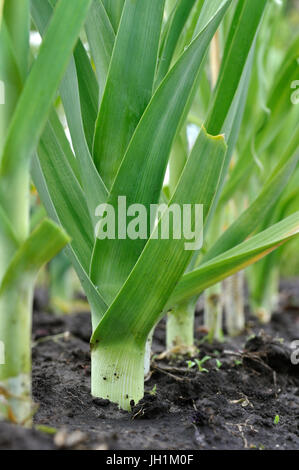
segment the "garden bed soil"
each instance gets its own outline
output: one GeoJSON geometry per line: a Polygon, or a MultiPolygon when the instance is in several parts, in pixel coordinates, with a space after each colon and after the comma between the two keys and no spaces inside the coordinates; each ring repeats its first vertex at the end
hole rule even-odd
{"type": "Polygon", "coordinates": [[[90,354],[89,350],[90,322],[88,313],[59,317],[43,312],[40,293],[36,297],[33,327],[33,396],[38,408],[34,416],[35,429],[24,429],[8,423],[0,423],[0,449],[83,449],[122,450],[145,449],[156,450],[247,449],[299,449],[299,365],[292,365],[290,343],[299,338],[299,280],[282,282],[280,311],[274,314],[271,324],[262,327],[248,315],[246,332],[238,338],[211,345],[202,341],[204,334],[201,327],[202,312],[199,306],[196,318],[196,339],[199,349],[198,358],[211,357],[204,365],[208,372],[199,372],[196,367],[187,368],[188,357],[158,359],[164,348],[165,323],[161,322],[156,331],[153,346],[155,355],[152,362],[151,374],[145,385],[146,391],[144,399],[134,407],[131,413],[124,412],[106,400],[92,398],[90,394],[90,354]]]}

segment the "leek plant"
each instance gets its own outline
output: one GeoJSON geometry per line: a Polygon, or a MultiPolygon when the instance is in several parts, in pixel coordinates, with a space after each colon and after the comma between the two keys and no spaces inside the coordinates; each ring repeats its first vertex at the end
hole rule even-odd
{"type": "MultiPolygon", "coordinates": [[[[85,24],[85,32],[77,44],[59,90],[72,142],[71,147],[56,111],[51,112],[33,161],[32,175],[41,198],[49,214],[72,238],[66,252],[81,281],[91,308],[93,333],[91,339],[92,395],[113,401],[126,410],[143,397],[145,352],[149,337],[158,320],[169,311],[179,311],[181,305],[192,305],[192,300],[206,289],[260,259],[297,234],[299,230],[299,212],[258,231],[270,199],[272,206],[272,187],[281,192],[297,163],[298,157],[290,145],[258,197],[250,206],[203,255],[185,249],[185,239],[172,236],[167,239],[159,238],[160,229],[169,219],[172,204],[203,204],[204,234],[213,220],[226,180],[232,154],[236,143],[245,106],[257,35],[267,4],[266,0],[218,0],[166,2],[159,0],[131,0],[119,1],[93,0],[85,24]],[[231,23],[226,38],[218,80],[207,107],[204,123],[191,150],[187,148],[186,159],[175,166],[176,173],[171,190],[163,190],[163,184],[172,149],[184,128],[195,103],[199,104],[198,91],[207,85],[205,66],[211,41],[227,14],[231,23]],[[121,220],[115,220],[115,238],[100,236],[108,222],[108,213],[125,200],[128,208],[139,203],[149,215],[150,205],[165,201],[165,211],[157,215],[153,229],[141,230],[137,212],[128,213],[135,237],[127,237],[121,220]]],[[[41,35],[46,39],[52,15],[57,13],[56,0],[31,0],[32,18],[41,35]]],[[[182,323],[170,323],[171,338],[181,335],[182,323]]],[[[192,331],[183,322],[183,329],[189,342],[192,331]]]]}
{"type": "Polygon", "coordinates": [[[222,341],[223,337],[223,294],[222,283],[218,283],[206,289],[204,293],[204,324],[208,331],[207,339],[211,343],[215,340],[222,341]]]}
{"type": "MultiPolygon", "coordinates": [[[[252,203],[262,188],[266,188],[266,182],[272,171],[275,175],[274,167],[279,168],[279,156],[284,155],[280,162],[287,161],[292,153],[296,161],[298,153],[298,110],[292,103],[290,86],[298,72],[297,56],[298,44],[298,37],[290,40],[291,45],[285,56],[278,53],[273,43],[274,32],[283,29],[284,24],[283,7],[269,3],[256,44],[256,50],[247,102],[242,126],[226,184],[222,193],[219,205],[223,209],[233,203],[241,214],[240,205],[245,196],[252,203]],[[290,142],[289,153],[285,148],[285,142],[290,142]]],[[[282,248],[249,269],[250,301],[252,309],[262,321],[270,318],[269,309],[273,308],[278,296],[278,262],[282,248]]],[[[235,334],[241,331],[244,326],[244,318],[241,277],[225,281],[223,295],[226,306],[226,322],[230,334],[235,334]]],[[[286,168],[286,172],[281,174],[280,187],[274,183],[270,194],[270,185],[268,185],[268,203],[263,218],[259,220],[261,230],[283,218],[287,213],[280,210],[280,199],[288,198],[290,190],[283,192],[292,175],[286,168]]],[[[296,176],[292,176],[295,186],[296,176]]],[[[232,217],[232,210],[227,211],[232,217]]],[[[295,203],[293,209],[298,208],[295,203]]]]}
{"type": "MultiPolygon", "coordinates": [[[[241,182],[246,191],[246,195],[250,202],[256,197],[256,193],[265,182],[279,160],[279,156],[285,153],[286,142],[291,142],[289,149],[293,145],[291,152],[298,153],[298,108],[294,103],[292,88],[299,69],[297,60],[299,43],[298,38],[289,32],[289,26],[286,22],[283,5],[268,9],[257,47],[257,53],[241,135],[238,145],[238,150],[241,154],[248,151],[249,145],[252,159],[246,161],[240,157],[231,173],[231,182],[228,182],[226,196],[230,197],[237,192],[241,182]],[[275,35],[271,34],[271,28],[275,32],[288,31],[290,46],[285,56],[273,42],[275,35]],[[247,142],[246,146],[242,147],[242,142],[247,142]]],[[[271,314],[278,304],[278,292],[280,272],[279,266],[284,247],[247,270],[247,276],[250,294],[249,298],[252,311],[263,323],[270,320],[271,314]]],[[[278,188],[275,197],[275,204],[270,207],[261,222],[260,229],[276,222],[298,207],[297,191],[298,168],[285,191],[281,192],[278,188]]],[[[240,199],[241,194],[239,191],[235,197],[240,199]]]]}
{"type": "Polygon", "coordinates": [[[244,271],[240,271],[223,281],[223,293],[224,301],[223,299],[225,313],[226,325],[227,331],[230,336],[235,336],[239,334],[244,331],[245,325],[245,316],[244,293],[244,271]]]}
{"type": "MultiPolygon", "coordinates": [[[[240,271],[223,281],[222,290],[226,327],[229,336],[235,336],[243,332],[245,327],[245,314],[244,289],[245,285],[244,272],[240,271]]],[[[227,216],[228,226],[237,218],[237,213],[240,205],[233,198],[228,205],[227,216]]],[[[242,195],[238,195],[239,200],[242,202],[242,195]]]]}
{"type": "MultiPolygon", "coordinates": [[[[251,309],[253,313],[262,323],[266,323],[270,321],[273,313],[279,308],[279,281],[281,277],[281,273],[284,253],[286,251],[284,245],[264,259],[247,269],[247,276],[250,295],[249,297],[251,309]]],[[[287,190],[281,198],[276,208],[270,214],[272,224],[276,222],[282,218],[287,216],[299,205],[299,198],[298,183],[299,173],[297,169],[287,190]]]]}
{"type": "MultiPolygon", "coordinates": [[[[290,99],[290,86],[297,72],[296,57],[298,45],[297,37],[285,55],[277,61],[273,44],[273,32],[277,31],[281,24],[283,10],[272,2],[268,2],[261,22],[259,34],[254,38],[254,54],[252,58],[251,71],[244,86],[250,86],[244,112],[244,118],[238,139],[238,127],[243,119],[241,105],[238,116],[239,121],[234,126],[235,138],[237,143],[220,199],[217,207],[217,211],[205,234],[205,242],[209,245],[213,245],[222,232],[222,218],[224,213],[228,214],[229,222],[233,223],[236,217],[227,206],[232,204],[236,206],[238,214],[243,213],[239,201],[243,202],[245,196],[250,193],[251,177],[261,165],[259,158],[265,158],[265,154],[271,154],[272,167],[264,172],[265,176],[250,201],[256,200],[256,194],[261,193],[260,200],[265,213],[257,212],[259,206],[258,199],[252,208],[258,216],[254,230],[263,222],[266,228],[267,212],[271,213],[291,175],[286,166],[272,191],[264,191],[267,177],[274,169],[273,161],[277,164],[278,158],[273,159],[273,155],[278,156],[285,152],[286,159],[290,157],[285,150],[277,151],[274,144],[280,139],[281,144],[295,138],[289,132],[285,135],[284,119],[289,119],[291,130],[297,125],[298,115],[290,99]],[[271,86],[265,86],[266,77],[276,68],[280,71],[270,80],[271,86]],[[284,100],[279,100],[282,88],[284,100]],[[273,64],[274,59],[278,62],[273,64]]],[[[211,286],[205,293],[205,309],[204,322],[210,331],[209,340],[222,339],[222,317],[223,303],[226,304],[228,331],[240,334],[244,327],[244,304],[241,274],[224,284],[224,290],[220,285],[211,286]]],[[[209,67],[211,76],[207,83],[206,73],[202,73],[197,101],[201,105],[192,108],[188,118],[189,123],[201,124],[204,120],[203,111],[210,106],[205,101],[211,102],[211,92],[216,83],[223,49],[228,48],[230,30],[225,19],[212,41],[209,67]],[[194,119],[195,113],[199,116],[194,119]]],[[[294,141],[289,148],[293,158],[297,159],[296,150],[298,143],[294,141]]],[[[182,156],[177,158],[177,169],[181,166],[182,156]]],[[[170,178],[172,167],[176,165],[170,159],[170,178]]],[[[178,337],[180,330],[178,326],[177,333],[173,332],[174,336],[178,337]]],[[[247,223],[245,217],[240,220],[243,225],[247,223]]],[[[189,323],[193,324],[193,319],[189,314],[189,323]]],[[[181,305],[177,312],[184,311],[181,305]]],[[[169,318],[176,314],[172,311],[169,318]]],[[[249,226],[247,235],[251,234],[249,226]]],[[[223,94],[227,91],[223,86],[223,94]]],[[[175,149],[176,156],[179,151],[175,149]]]]}
{"type": "Polygon", "coordinates": [[[5,364],[0,366],[0,416],[25,425],[31,419],[31,315],[34,283],[38,270],[64,247],[69,240],[64,231],[49,220],[44,220],[31,233],[30,226],[30,164],[45,124],[60,81],[64,73],[89,7],[89,0],[61,1],[56,9],[36,60],[30,60],[29,36],[30,24],[30,1],[9,0],[1,3],[0,14],[0,77],[4,92],[4,99],[0,106],[0,338],[5,350],[5,364]]]}

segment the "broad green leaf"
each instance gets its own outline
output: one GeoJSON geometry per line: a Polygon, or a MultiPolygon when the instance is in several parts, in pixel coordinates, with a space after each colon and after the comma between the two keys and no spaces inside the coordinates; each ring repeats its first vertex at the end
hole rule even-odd
{"type": "Polygon", "coordinates": [[[237,7],[231,28],[232,34],[228,39],[228,43],[226,46],[213,101],[211,107],[211,111],[206,123],[206,127],[209,133],[216,135],[221,132],[232,102],[236,92],[255,37],[259,25],[267,2],[267,0],[241,0],[237,7]]]}
{"type": "MultiPolygon", "coordinates": [[[[84,254],[81,253],[82,247],[77,245],[73,241],[65,249],[66,253],[72,264],[76,272],[88,299],[92,312],[92,322],[95,327],[101,319],[108,307],[103,299],[91,281],[88,273],[88,269],[83,267],[82,263],[84,259],[84,254]]],[[[61,226],[63,226],[67,219],[60,220],[51,197],[51,192],[56,190],[51,184],[51,181],[55,180],[55,171],[53,179],[49,178],[49,186],[47,186],[40,163],[36,155],[33,160],[32,171],[33,179],[37,188],[42,201],[50,217],[61,226]]],[[[55,192],[53,199],[55,202],[55,192]]],[[[63,212],[60,216],[63,217],[63,212]]],[[[72,225],[69,229],[72,230],[72,225]]]]}
{"type": "Polygon", "coordinates": [[[77,180],[59,142],[56,137],[56,131],[58,124],[53,113],[45,129],[38,148],[38,152],[41,168],[47,183],[48,190],[52,201],[62,226],[72,236],[72,245],[85,270],[88,271],[94,240],[93,229],[86,202],[84,193],[77,180]]]}
{"type": "Polygon", "coordinates": [[[71,168],[74,175],[80,186],[82,187],[81,176],[80,174],[78,162],[73,153],[70,144],[66,135],[65,130],[61,122],[56,113],[55,109],[52,109],[49,116],[49,122],[54,131],[56,139],[61,150],[63,154],[71,168]]]}
{"type": "Polygon", "coordinates": [[[5,105],[1,104],[0,107],[0,154],[1,154],[5,141],[9,124],[22,89],[22,81],[14,51],[14,48],[4,19],[0,27],[0,79],[5,85],[4,94],[5,92],[5,105]]]}
{"type": "MultiPolygon", "coordinates": [[[[255,41],[257,30],[262,18],[265,6],[265,2],[260,2],[258,10],[251,11],[247,23],[247,16],[251,3],[247,0],[242,0],[237,4],[228,37],[226,41],[224,53],[217,84],[215,89],[210,111],[206,124],[207,130],[213,134],[221,132],[225,134],[228,145],[228,149],[214,208],[216,209],[219,200],[223,189],[232,155],[238,138],[246,102],[250,80],[253,60],[255,49],[255,41]]],[[[210,219],[215,215],[211,212],[210,219]]],[[[210,226],[210,220],[206,225],[210,226]]]]}
{"type": "Polygon", "coordinates": [[[14,49],[14,51],[22,78],[23,81],[27,75],[29,56],[29,40],[30,18],[29,0],[22,0],[21,2],[18,0],[9,0],[4,3],[4,16],[7,27],[9,31],[14,49]]]}
{"type": "Polygon", "coordinates": [[[254,142],[255,154],[259,157],[263,157],[263,151],[267,150],[274,140],[277,137],[284,127],[288,126],[287,119],[290,115],[292,111],[296,113],[296,107],[292,105],[291,96],[292,90],[290,86],[297,72],[298,68],[297,59],[299,43],[298,37],[291,46],[286,56],[283,60],[280,66],[281,71],[278,77],[274,81],[266,106],[270,110],[270,114],[266,117],[264,112],[257,118],[257,122],[254,128],[254,134],[250,133],[247,138],[242,147],[242,152],[236,164],[231,173],[228,181],[221,196],[223,202],[228,201],[242,182],[248,181],[248,176],[252,171],[256,163],[253,157],[248,157],[254,142]]]}
{"type": "MultiPolygon", "coordinates": [[[[186,32],[182,37],[179,42],[177,49],[180,50],[184,50],[184,48],[188,45],[189,45],[192,40],[197,34],[195,32],[201,13],[205,0],[197,0],[195,4],[195,6],[192,12],[191,11],[191,16],[190,20],[187,25],[186,32]]],[[[201,28],[200,25],[197,31],[199,33],[203,28],[206,24],[203,23],[201,28]]],[[[209,18],[207,18],[207,23],[209,20],[209,18]]],[[[217,11],[217,8],[214,10],[217,11]]],[[[217,7],[219,6],[218,4],[217,7]]]]}
{"type": "MultiPolygon", "coordinates": [[[[279,75],[275,81],[268,100],[267,101],[267,108],[271,111],[264,119],[261,127],[257,136],[256,148],[261,151],[265,148],[267,148],[277,135],[283,125],[285,117],[289,115],[290,111],[294,106],[291,97],[293,90],[291,87],[293,82],[297,81],[299,66],[298,62],[299,48],[299,36],[297,36],[291,45],[281,66],[279,75]]],[[[299,110],[296,117],[299,119],[299,110]]]]}
{"type": "MultiPolygon", "coordinates": [[[[169,155],[173,141],[180,125],[182,116],[186,111],[186,106],[193,91],[194,84],[198,78],[201,64],[211,40],[228,6],[227,2],[211,20],[207,27],[198,36],[185,51],[179,60],[169,72],[157,90],[142,118],[133,136],[114,183],[108,202],[116,208],[119,195],[126,196],[128,205],[139,203],[147,207],[158,202],[160,195],[169,155]]],[[[106,298],[105,285],[109,290],[109,299],[112,300],[128,276],[147,240],[117,240],[97,240],[93,255],[91,274],[93,282],[102,289],[106,298]]]]}
{"type": "Polygon", "coordinates": [[[96,168],[88,147],[85,137],[81,113],[81,109],[78,83],[76,69],[74,59],[72,58],[60,88],[62,100],[70,132],[75,153],[78,163],[84,191],[90,214],[91,220],[95,223],[95,210],[98,205],[106,201],[108,196],[108,192],[96,168]]]}
{"type": "Polygon", "coordinates": [[[2,20],[3,8],[4,4],[4,0],[0,0],[0,27],[1,25],[2,20]]]}
{"type": "Polygon", "coordinates": [[[61,0],[57,6],[43,42],[37,59],[32,68],[21,96],[9,131],[1,161],[1,175],[6,175],[29,160],[44,126],[59,83],[63,76],[71,53],[89,8],[90,0],[74,0],[70,2],[66,0],[61,0]],[[68,34],[64,34],[67,28],[68,34]]]}
{"type": "Polygon", "coordinates": [[[196,295],[201,294],[204,290],[237,272],[244,269],[273,251],[284,243],[291,239],[299,233],[299,212],[296,213],[269,228],[219,256],[202,265],[197,269],[183,276],[176,288],[167,304],[168,309],[196,295]]]}
{"type": "Polygon", "coordinates": [[[122,13],[125,1],[126,0],[101,0],[104,5],[109,18],[112,25],[114,29],[115,33],[117,33],[118,28],[122,13]]]}
{"type": "MultiPolygon", "coordinates": [[[[16,251],[0,284],[1,338],[6,343],[5,353],[6,365],[1,367],[1,380],[9,379],[16,381],[19,374],[22,373],[22,383],[26,373],[30,374],[31,370],[31,347],[30,343],[31,309],[33,298],[33,288],[39,269],[54,256],[68,243],[69,239],[66,234],[51,221],[45,220],[26,240],[16,251]]],[[[22,395],[20,391],[24,385],[19,382],[19,388],[14,386],[14,393],[16,393],[19,399],[27,401],[29,397],[22,395]]],[[[29,408],[25,408],[26,412],[26,419],[29,408]]]]}
{"type": "MultiPolygon", "coordinates": [[[[57,6],[36,60],[33,65],[15,110],[7,136],[0,163],[0,175],[1,181],[0,185],[1,201],[3,208],[14,223],[18,223],[20,212],[27,212],[27,203],[24,199],[25,188],[29,184],[24,175],[29,168],[31,157],[36,147],[49,113],[58,86],[63,76],[89,7],[90,0],[74,0],[70,2],[66,0],[61,0],[57,6]],[[23,185],[24,191],[19,190],[23,185]]],[[[26,230],[21,226],[20,231],[26,230]]]]}
{"type": "MultiPolygon", "coordinates": [[[[80,40],[79,39],[74,52],[78,82],[74,86],[79,89],[81,110],[85,136],[90,150],[91,152],[95,125],[98,109],[99,90],[96,78],[94,73],[86,51],[80,40]]],[[[45,33],[53,12],[53,8],[56,4],[56,0],[45,0],[41,2],[38,0],[31,0],[31,11],[33,20],[42,37],[45,33]]],[[[70,65],[68,71],[68,75],[70,75],[70,69],[72,69],[72,65],[70,65]]],[[[74,80],[76,83],[77,79],[74,76],[74,80]]],[[[79,115],[76,120],[80,120],[79,115]]],[[[75,104],[77,100],[74,97],[75,104]]]]}
{"type": "Polygon", "coordinates": [[[33,283],[40,268],[51,259],[69,242],[69,238],[62,229],[58,228],[56,224],[46,219],[30,236],[20,247],[13,258],[2,281],[0,288],[0,296],[10,289],[18,285],[19,289],[31,282],[33,283]]]}
{"type": "Polygon", "coordinates": [[[194,37],[202,31],[206,26],[209,22],[211,17],[213,17],[218,10],[224,6],[227,1],[228,0],[213,0],[212,2],[209,0],[204,0],[203,5],[200,4],[203,2],[198,2],[199,4],[199,9],[200,15],[198,16],[195,29],[193,33],[193,37],[194,37]]]}
{"type": "Polygon", "coordinates": [[[260,194],[244,213],[231,225],[217,241],[214,246],[210,249],[204,258],[203,262],[207,261],[224,252],[236,245],[240,243],[253,233],[263,221],[278,200],[291,177],[299,160],[299,134],[297,125],[297,129],[294,134],[293,138],[286,150],[285,153],[265,185],[260,194]]]}
{"type": "MultiPolygon", "coordinates": [[[[0,239],[3,240],[10,240],[11,244],[14,248],[17,248],[19,244],[17,237],[14,232],[13,228],[8,218],[0,204],[0,239]]],[[[1,262],[0,265],[2,264],[1,262]]]]}
{"type": "Polygon", "coordinates": [[[78,80],[82,117],[86,140],[89,148],[90,153],[92,153],[94,133],[98,110],[99,92],[99,86],[87,54],[81,41],[79,40],[74,52],[74,57],[76,65],[78,80]]]}
{"type": "Polygon", "coordinates": [[[0,283],[5,272],[13,255],[19,246],[19,242],[15,234],[12,226],[7,216],[2,208],[0,203],[0,246],[6,249],[0,249],[0,283]]]}
{"type": "Polygon", "coordinates": [[[164,41],[163,47],[160,53],[159,61],[159,65],[157,73],[156,82],[156,86],[159,85],[162,80],[168,71],[173,57],[174,52],[180,36],[191,11],[196,1],[197,0],[183,0],[180,2],[178,2],[174,13],[171,17],[170,24],[168,28],[166,37],[164,41]]]}
{"type": "Polygon", "coordinates": [[[185,140],[186,140],[186,135],[182,136],[181,132],[176,138],[173,145],[169,161],[169,187],[170,195],[173,195],[181,174],[188,158],[187,147],[185,140]]]}
{"type": "Polygon", "coordinates": [[[124,10],[116,39],[105,89],[97,121],[94,143],[94,160],[97,168],[106,186],[110,189],[131,137],[151,97],[155,73],[164,4],[164,0],[147,0],[141,1],[127,0],[124,10]]]}
{"type": "MultiPolygon", "coordinates": [[[[92,343],[99,339],[109,342],[119,341],[132,336],[137,344],[145,344],[147,336],[157,320],[168,298],[184,271],[192,255],[192,251],[185,250],[185,238],[174,239],[170,235],[169,239],[155,239],[155,233],[159,234],[164,218],[169,218],[169,212],[165,211],[136,264],[118,295],[93,334],[92,343]],[[134,305],[134,310],[129,306],[134,305]]],[[[169,204],[179,204],[180,208],[184,204],[203,204],[203,219],[205,220],[213,203],[226,151],[226,146],[222,136],[214,137],[208,136],[202,129],[186,164],[175,192],[169,204]]]]}
{"type": "Polygon", "coordinates": [[[108,72],[113,48],[115,40],[115,33],[112,26],[106,11],[101,0],[93,0],[86,23],[86,30],[87,36],[95,66],[100,87],[99,93],[101,99],[106,82],[108,72]]]}
{"type": "MultiPolygon", "coordinates": [[[[225,188],[226,178],[233,153],[238,139],[248,93],[248,87],[249,85],[252,67],[252,63],[255,47],[253,45],[244,68],[238,88],[236,92],[223,126],[224,135],[227,137],[228,150],[226,154],[223,170],[220,183],[216,197],[216,202],[213,210],[218,206],[218,202],[222,194],[223,188],[225,188]]],[[[209,218],[210,219],[207,223],[208,227],[214,215],[214,210],[212,211],[209,218]]]]}

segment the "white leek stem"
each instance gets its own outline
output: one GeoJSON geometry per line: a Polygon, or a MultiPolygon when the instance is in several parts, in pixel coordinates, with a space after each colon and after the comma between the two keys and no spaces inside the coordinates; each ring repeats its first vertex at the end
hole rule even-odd
{"type": "Polygon", "coordinates": [[[128,341],[110,344],[105,344],[105,338],[97,344],[93,346],[91,354],[91,383],[93,396],[108,399],[112,402],[117,403],[122,409],[130,411],[132,402],[137,403],[141,400],[144,394],[144,367],[145,345],[137,345],[132,342],[128,341]]]}
{"type": "Polygon", "coordinates": [[[0,340],[4,346],[4,364],[0,365],[0,417],[17,423],[30,425],[32,405],[31,398],[31,314],[33,289],[29,288],[25,291],[14,291],[4,292],[0,297],[0,340]]]}
{"type": "Polygon", "coordinates": [[[150,371],[151,356],[152,342],[154,330],[154,328],[153,328],[148,337],[146,343],[145,351],[144,364],[144,377],[147,377],[150,371]]]}
{"type": "Polygon", "coordinates": [[[167,327],[166,342],[167,350],[171,350],[176,347],[189,348],[193,347],[194,343],[194,316],[195,310],[194,301],[190,301],[179,305],[176,307],[168,314],[167,319],[167,327]]]}
{"type": "Polygon", "coordinates": [[[229,336],[235,336],[239,334],[244,330],[245,326],[244,298],[244,272],[240,271],[226,279],[223,283],[224,299],[224,303],[226,323],[227,328],[229,336]]]}
{"type": "Polygon", "coordinates": [[[268,273],[268,278],[265,282],[264,289],[259,291],[257,296],[252,295],[251,302],[251,307],[254,315],[258,318],[260,322],[264,324],[268,323],[271,319],[273,311],[278,307],[279,297],[279,270],[277,267],[273,267],[271,272],[268,273]]]}
{"type": "Polygon", "coordinates": [[[214,340],[221,341],[223,337],[222,326],[222,311],[223,307],[222,302],[222,287],[221,283],[219,283],[207,289],[206,290],[204,296],[204,324],[209,330],[208,336],[210,343],[214,340]]]}

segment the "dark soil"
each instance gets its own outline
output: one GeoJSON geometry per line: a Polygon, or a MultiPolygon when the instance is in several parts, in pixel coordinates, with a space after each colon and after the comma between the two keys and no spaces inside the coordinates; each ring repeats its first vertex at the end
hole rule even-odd
{"type": "MultiPolygon", "coordinates": [[[[203,366],[209,372],[201,372],[195,367],[187,368],[188,357],[178,357],[174,359],[153,359],[150,379],[146,383],[146,397],[132,409],[132,413],[127,413],[105,400],[91,398],[90,393],[90,359],[89,348],[90,326],[89,315],[84,313],[72,316],[56,317],[48,313],[34,312],[33,393],[38,409],[34,417],[35,429],[27,430],[8,423],[0,423],[0,449],[56,449],[61,448],[117,450],[122,449],[180,450],[213,449],[299,449],[299,366],[292,365],[290,343],[299,337],[299,281],[282,282],[281,311],[275,314],[270,325],[262,327],[252,318],[248,317],[247,330],[242,336],[226,342],[210,345],[202,341],[203,335],[201,325],[202,313],[199,308],[196,320],[196,333],[200,359],[207,355],[211,357],[203,366]]],[[[154,353],[162,353],[164,346],[165,325],[162,321],[156,331],[154,342],[154,353]]],[[[41,308],[41,299],[37,296],[35,306],[41,308]]]]}

